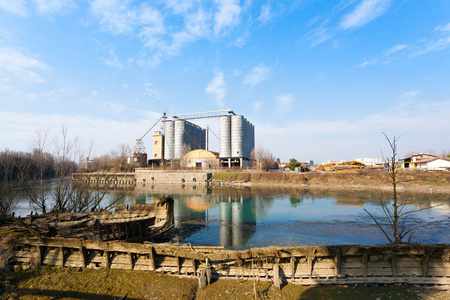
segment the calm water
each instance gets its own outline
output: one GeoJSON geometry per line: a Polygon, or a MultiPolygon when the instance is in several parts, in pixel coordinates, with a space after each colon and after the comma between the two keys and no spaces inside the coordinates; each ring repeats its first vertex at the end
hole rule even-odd
{"type": "MultiPolygon", "coordinates": [[[[389,205],[391,202],[389,193],[350,192],[344,193],[304,190],[246,189],[242,188],[226,189],[207,189],[203,187],[182,186],[148,186],[144,188],[137,189],[123,200],[122,204],[136,204],[151,203],[165,195],[173,194],[175,202],[174,209],[176,233],[178,241],[198,245],[224,246],[229,249],[244,249],[274,245],[294,246],[299,245],[366,244],[387,244],[387,240],[364,209],[375,215],[380,223],[387,224],[381,204],[389,205]]],[[[413,237],[413,242],[450,244],[450,195],[438,195],[426,194],[411,196],[400,195],[401,200],[415,204],[407,206],[405,210],[415,210],[421,207],[441,206],[411,214],[406,225],[412,227],[422,222],[413,237]]],[[[30,207],[27,202],[22,202],[16,213],[23,216],[30,213],[30,207]]],[[[117,193],[110,193],[105,201],[111,201],[116,197],[117,193]]]]}
{"type": "MultiPolygon", "coordinates": [[[[174,215],[178,238],[181,242],[204,245],[223,246],[229,249],[244,249],[274,245],[294,246],[299,245],[366,244],[378,244],[387,243],[387,240],[364,209],[366,209],[383,224],[387,223],[380,203],[390,204],[389,194],[361,192],[349,193],[328,193],[324,191],[294,191],[262,189],[210,189],[188,186],[183,188],[171,186],[167,187],[155,186],[139,190],[125,200],[125,204],[142,203],[150,203],[163,195],[173,194],[175,201],[174,215]]],[[[441,206],[411,214],[406,226],[414,226],[422,222],[413,238],[413,242],[432,243],[450,243],[450,195],[429,195],[401,196],[401,200],[415,203],[406,207],[404,211],[415,210],[421,207],[441,206]]]]}

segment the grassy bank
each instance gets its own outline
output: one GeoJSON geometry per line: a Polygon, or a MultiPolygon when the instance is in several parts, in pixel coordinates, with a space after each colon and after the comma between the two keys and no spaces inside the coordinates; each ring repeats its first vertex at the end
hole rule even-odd
{"type": "MultiPolygon", "coordinates": [[[[289,186],[326,188],[337,187],[342,189],[359,187],[360,188],[390,188],[390,182],[387,172],[383,171],[374,170],[372,171],[359,171],[355,173],[321,172],[300,173],[290,172],[223,172],[215,173],[213,179],[216,182],[220,182],[231,183],[236,182],[245,183],[251,185],[282,185],[289,186]]],[[[417,171],[405,171],[398,174],[398,185],[399,189],[408,189],[429,191],[431,189],[438,191],[450,191],[450,172],[436,171],[429,171],[425,172],[417,171]]]]}
{"type": "Polygon", "coordinates": [[[196,279],[181,279],[176,277],[141,271],[99,269],[95,270],[85,269],[74,269],[54,267],[44,267],[38,269],[20,270],[5,276],[2,280],[2,299],[96,299],[113,300],[127,295],[127,299],[255,299],[255,286],[258,299],[447,299],[450,295],[449,291],[441,291],[424,287],[396,285],[382,286],[365,286],[361,285],[320,287],[310,286],[288,285],[283,286],[281,290],[275,289],[270,282],[254,282],[250,280],[217,280],[203,290],[198,290],[198,283],[196,279]]]}

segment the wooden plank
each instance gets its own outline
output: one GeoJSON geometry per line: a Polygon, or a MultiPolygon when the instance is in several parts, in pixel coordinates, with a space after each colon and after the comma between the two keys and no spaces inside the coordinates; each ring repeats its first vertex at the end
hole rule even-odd
{"type": "Polygon", "coordinates": [[[156,269],[155,266],[155,256],[153,247],[150,247],[149,256],[150,270],[154,271],[156,269]]]}

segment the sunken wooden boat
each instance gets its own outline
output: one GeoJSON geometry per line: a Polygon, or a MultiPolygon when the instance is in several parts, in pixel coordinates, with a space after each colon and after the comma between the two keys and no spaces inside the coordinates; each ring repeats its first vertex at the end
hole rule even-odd
{"type": "Polygon", "coordinates": [[[49,237],[80,238],[92,240],[109,241],[116,240],[130,242],[141,242],[148,241],[157,243],[160,242],[165,242],[171,239],[174,226],[173,207],[173,197],[163,197],[159,202],[148,204],[138,204],[127,206],[124,205],[116,206],[114,211],[106,211],[83,213],[49,213],[41,215],[31,215],[21,219],[22,224],[35,228],[49,237]]]}

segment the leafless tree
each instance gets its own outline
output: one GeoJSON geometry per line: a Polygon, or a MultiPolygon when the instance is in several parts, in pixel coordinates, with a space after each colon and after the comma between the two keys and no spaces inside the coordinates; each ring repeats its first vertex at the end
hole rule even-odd
{"type": "Polygon", "coordinates": [[[48,183],[45,179],[47,178],[46,174],[50,165],[53,165],[53,158],[47,151],[49,147],[49,129],[42,131],[36,131],[33,142],[32,159],[36,169],[35,172],[30,172],[31,178],[28,179],[29,186],[26,190],[31,204],[35,209],[43,213],[47,212],[49,208],[49,202],[51,197],[49,189],[50,187],[48,183]]]}
{"type": "Polygon", "coordinates": [[[260,144],[255,148],[253,149],[251,153],[251,157],[252,163],[254,168],[261,170],[267,171],[274,167],[275,162],[275,158],[269,150],[265,148],[260,144]]]}
{"type": "Polygon", "coordinates": [[[116,172],[120,172],[131,171],[132,167],[130,163],[129,165],[128,159],[130,156],[130,148],[127,144],[122,144],[118,146],[118,151],[112,151],[111,155],[112,157],[112,162],[113,168],[116,172]]]}
{"type": "Polygon", "coordinates": [[[29,161],[23,154],[6,150],[0,153],[0,215],[7,215],[14,211],[19,201],[19,192],[25,182],[29,161]]]}
{"type": "Polygon", "coordinates": [[[435,207],[440,205],[425,207],[420,207],[417,209],[411,210],[407,210],[407,206],[414,204],[407,201],[402,201],[398,199],[397,187],[398,179],[398,174],[397,147],[397,143],[400,137],[396,137],[394,136],[392,140],[384,133],[383,134],[388,142],[391,152],[391,156],[387,157],[383,155],[389,176],[391,187],[392,185],[393,199],[392,208],[387,206],[382,202],[380,201],[383,210],[388,222],[387,226],[382,226],[374,216],[368,211],[364,209],[374,221],[378,227],[389,241],[391,243],[397,244],[405,242],[405,238],[410,242],[414,234],[419,226],[425,222],[414,225],[408,223],[410,215],[417,212],[435,207]]]}

